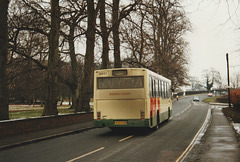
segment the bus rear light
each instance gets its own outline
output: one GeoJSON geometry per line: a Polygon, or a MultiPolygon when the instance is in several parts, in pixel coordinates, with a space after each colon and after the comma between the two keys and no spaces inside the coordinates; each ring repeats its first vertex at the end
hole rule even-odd
{"type": "Polygon", "coordinates": [[[101,120],[101,112],[99,112],[101,111],[97,112],[97,120],[101,120]]]}
{"type": "Polygon", "coordinates": [[[145,120],[145,112],[143,111],[140,112],[141,116],[141,120],[145,120]]]}

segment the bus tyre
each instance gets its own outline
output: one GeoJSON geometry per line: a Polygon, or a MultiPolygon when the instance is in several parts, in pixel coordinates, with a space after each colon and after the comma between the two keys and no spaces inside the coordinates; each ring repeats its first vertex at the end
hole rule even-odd
{"type": "Polygon", "coordinates": [[[112,132],[116,132],[117,130],[117,128],[113,127],[109,127],[109,128],[112,132]]]}
{"type": "Polygon", "coordinates": [[[157,124],[154,128],[154,130],[158,130],[159,128],[159,124],[157,124]]]}
{"type": "Polygon", "coordinates": [[[169,121],[171,116],[171,112],[169,107],[168,110],[168,117],[167,121],[169,121]]]}

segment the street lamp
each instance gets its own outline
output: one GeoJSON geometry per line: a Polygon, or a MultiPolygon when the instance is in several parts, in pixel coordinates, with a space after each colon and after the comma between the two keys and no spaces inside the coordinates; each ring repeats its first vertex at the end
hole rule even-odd
{"type": "Polygon", "coordinates": [[[230,93],[230,83],[229,70],[229,57],[227,52],[226,56],[227,64],[227,71],[228,85],[228,97],[229,109],[231,106],[230,93]]]}

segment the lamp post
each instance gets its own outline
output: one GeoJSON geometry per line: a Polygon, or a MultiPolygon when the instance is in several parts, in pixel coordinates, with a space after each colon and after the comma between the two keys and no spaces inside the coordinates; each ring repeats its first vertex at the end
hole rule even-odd
{"type": "Polygon", "coordinates": [[[230,93],[230,83],[229,70],[229,57],[227,52],[226,56],[227,64],[227,72],[228,86],[228,97],[229,109],[231,106],[230,93]]]}

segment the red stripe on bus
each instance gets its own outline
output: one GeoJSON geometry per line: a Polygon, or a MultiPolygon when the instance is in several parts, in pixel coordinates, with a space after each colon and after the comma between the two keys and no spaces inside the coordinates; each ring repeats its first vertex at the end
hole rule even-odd
{"type": "Polygon", "coordinates": [[[153,98],[150,98],[150,117],[154,116],[153,115],[153,102],[154,102],[153,98]]]}
{"type": "Polygon", "coordinates": [[[150,101],[150,117],[154,117],[152,116],[156,115],[156,111],[157,107],[156,108],[157,104],[156,106],[157,100],[157,98],[151,98],[150,101]]]}

